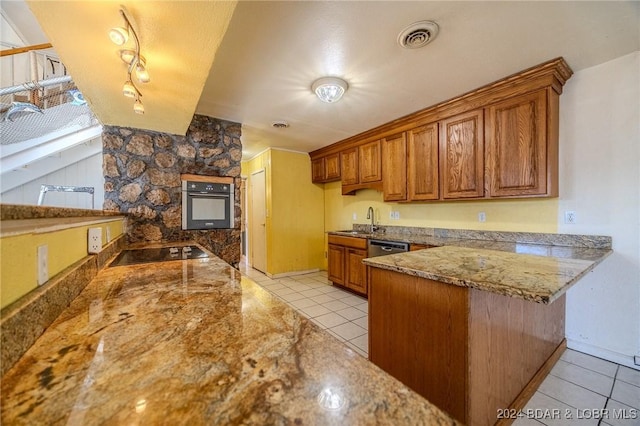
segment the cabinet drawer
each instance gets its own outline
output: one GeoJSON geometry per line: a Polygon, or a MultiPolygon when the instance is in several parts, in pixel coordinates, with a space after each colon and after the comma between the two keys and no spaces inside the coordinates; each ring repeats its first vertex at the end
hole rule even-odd
{"type": "Polygon", "coordinates": [[[347,247],[367,250],[367,239],[334,235],[328,235],[328,243],[330,244],[339,245],[347,247]]]}

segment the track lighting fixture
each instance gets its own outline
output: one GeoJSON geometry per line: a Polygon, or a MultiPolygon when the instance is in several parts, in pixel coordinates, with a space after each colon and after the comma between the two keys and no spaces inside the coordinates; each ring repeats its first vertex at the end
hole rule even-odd
{"type": "Polygon", "coordinates": [[[151,80],[146,67],[146,61],[140,52],[140,45],[138,36],[122,8],[119,11],[125,23],[125,27],[114,27],[109,32],[109,36],[112,42],[119,46],[124,45],[132,34],[135,45],[133,48],[125,48],[118,51],[120,58],[128,65],[127,70],[127,79],[122,88],[124,96],[134,98],[135,100],[133,110],[139,114],[144,114],[144,106],[141,101],[142,95],[132,79],[132,74],[134,74],[138,82],[143,83],[147,83],[151,80]]]}

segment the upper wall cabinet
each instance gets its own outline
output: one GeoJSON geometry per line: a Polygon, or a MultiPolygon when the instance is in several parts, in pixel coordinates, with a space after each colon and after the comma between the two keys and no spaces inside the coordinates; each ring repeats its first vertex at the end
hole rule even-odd
{"type": "Polygon", "coordinates": [[[563,58],[557,58],[444,102],[409,115],[310,153],[311,159],[319,162],[314,168],[314,181],[319,180],[328,155],[340,155],[342,194],[351,194],[362,188],[383,189],[385,201],[401,201],[462,200],[528,197],[558,197],[558,141],[559,97],[566,81],[573,73],[563,58]],[[324,157],[324,165],[318,161],[324,157]]]}
{"type": "Polygon", "coordinates": [[[408,200],[413,201],[418,201],[437,200],[439,197],[439,160],[438,155],[439,151],[438,146],[439,142],[438,135],[438,123],[433,123],[407,131],[408,153],[408,162],[407,166],[408,178],[407,184],[408,188],[408,200]]]}
{"type": "Polygon", "coordinates": [[[446,119],[439,123],[439,137],[442,195],[443,199],[481,198],[484,194],[484,147],[483,110],[476,110],[446,119]]]}
{"type": "Polygon", "coordinates": [[[359,146],[359,173],[360,183],[367,183],[380,181],[382,180],[381,151],[381,140],[370,142],[359,146]]]}
{"type": "Polygon", "coordinates": [[[547,90],[540,90],[535,92],[513,97],[485,108],[485,133],[486,137],[487,185],[489,197],[557,196],[557,162],[548,161],[557,157],[557,138],[547,134],[547,124],[554,119],[548,116],[547,107],[547,90]],[[553,178],[547,180],[548,175],[553,178]]]}
{"type": "Polygon", "coordinates": [[[382,190],[382,175],[381,140],[375,140],[340,152],[341,160],[341,169],[342,191],[343,195],[352,194],[359,189],[370,188],[382,190]]]}
{"type": "Polygon", "coordinates": [[[382,154],[384,161],[382,165],[384,201],[407,201],[407,143],[405,133],[390,136],[386,138],[382,139],[382,154]]]}
{"type": "Polygon", "coordinates": [[[312,160],[312,183],[322,183],[340,180],[341,176],[340,156],[339,152],[322,157],[317,158],[312,160]]]}

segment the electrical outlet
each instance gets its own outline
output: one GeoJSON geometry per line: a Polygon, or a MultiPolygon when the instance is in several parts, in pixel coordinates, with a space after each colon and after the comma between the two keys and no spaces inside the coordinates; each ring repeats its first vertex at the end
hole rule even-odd
{"type": "Polygon", "coordinates": [[[109,226],[108,225],[105,229],[106,237],[106,242],[109,243],[111,242],[111,231],[109,226]]]}
{"type": "Polygon", "coordinates": [[[352,213],[352,220],[355,220],[353,221],[357,220],[357,213],[353,212],[355,213],[352,213]]]}
{"type": "Polygon", "coordinates": [[[48,245],[42,245],[37,247],[37,267],[38,281],[38,285],[42,285],[49,280],[48,271],[48,245]]]}
{"type": "Polygon", "coordinates": [[[564,223],[567,224],[576,224],[577,220],[575,211],[565,211],[564,216],[564,223]]]}
{"type": "Polygon", "coordinates": [[[89,228],[88,233],[88,253],[92,254],[96,254],[100,252],[102,248],[102,230],[99,226],[95,228],[89,228]]]}
{"type": "Polygon", "coordinates": [[[479,212],[478,215],[478,222],[484,223],[485,221],[486,223],[486,216],[485,212],[479,212]]]}
{"type": "Polygon", "coordinates": [[[390,211],[389,214],[389,219],[394,219],[394,211],[390,211]]]}

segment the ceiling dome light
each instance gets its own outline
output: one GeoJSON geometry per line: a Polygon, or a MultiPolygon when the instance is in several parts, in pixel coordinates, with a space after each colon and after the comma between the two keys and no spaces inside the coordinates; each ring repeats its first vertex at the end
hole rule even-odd
{"type": "Polygon", "coordinates": [[[137,99],[134,104],[133,108],[135,113],[143,115],[145,111],[144,106],[140,100],[138,99],[137,99]]]}
{"type": "Polygon", "coordinates": [[[133,98],[137,97],[138,93],[135,87],[132,82],[129,80],[124,83],[123,90],[123,92],[124,96],[128,97],[133,98]]]}
{"type": "Polygon", "coordinates": [[[322,102],[332,103],[339,101],[348,88],[347,82],[337,77],[323,77],[313,82],[311,89],[322,102]]]}
{"type": "Polygon", "coordinates": [[[127,42],[128,38],[128,30],[122,27],[113,27],[109,32],[109,36],[112,42],[116,44],[117,45],[123,45],[127,42]]]}

